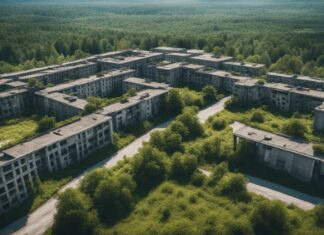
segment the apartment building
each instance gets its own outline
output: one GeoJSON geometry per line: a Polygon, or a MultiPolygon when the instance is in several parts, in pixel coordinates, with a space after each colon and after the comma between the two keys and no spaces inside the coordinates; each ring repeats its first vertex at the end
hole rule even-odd
{"type": "Polygon", "coordinates": [[[324,100],[324,91],[312,90],[308,88],[296,87],[289,85],[281,83],[270,83],[260,84],[255,80],[251,80],[249,81],[244,81],[236,83],[235,85],[233,94],[243,103],[250,104],[266,104],[284,111],[292,111],[311,112],[316,107],[321,105],[324,100]]]}
{"type": "Polygon", "coordinates": [[[148,90],[140,91],[134,96],[128,98],[127,102],[122,102],[113,104],[106,107],[102,109],[99,113],[112,117],[113,126],[116,131],[129,126],[135,125],[135,124],[153,117],[159,113],[169,90],[153,89],[148,90]]]}
{"type": "Polygon", "coordinates": [[[26,110],[27,103],[28,99],[28,91],[25,89],[13,89],[6,91],[0,92],[0,120],[5,120],[7,119],[20,117],[26,110]]]}
{"type": "Polygon", "coordinates": [[[112,127],[111,118],[103,115],[94,114],[86,116],[75,122],[25,142],[3,151],[0,156],[0,212],[7,210],[12,206],[25,199],[28,195],[29,191],[28,187],[32,184],[34,178],[42,171],[51,172],[61,169],[88,156],[89,154],[113,141],[112,136],[112,127]]]}
{"type": "Polygon", "coordinates": [[[213,54],[208,53],[204,53],[204,54],[196,56],[190,57],[190,62],[193,63],[203,65],[207,67],[213,68],[216,69],[221,69],[224,63],[227,62],[232,61],[233,58],[228,56],[213,55],[213,54]]]}
{"type": "Polygon", "coordinates": [[[131,89],[137,90],[154,89],[168,89],[169,87],[169,85],[168,84],[155,82],[147,79],[132,77],[128,78],[123,81],[123,91],[124,93],[131,89]]]}
{"type": "Polygon", "coordinates": [[[319,78],[315,78],[307,76],[290,75],[278,73],[270,72],[268,73],[267,74],[267,81],[269,82],[282,83],[288,84],[294,86],[298,86],[307,87],[307,88],[324,90],[324,82],[323,80],[319,78]]]}
{"type": "Polygon", "coordinates": [[[223,69],[229,71],[237,72],[243,74],[251,76],[260,76],[263,72],[265,68],[265,66],[264,64],[260,64],[244,62],[227,62],[223,63],[223,69]]]}
{"type": "Polygon", "coordinates": [[[188,53],[168,53],[170,54],[166,54],[165,57],[167,61],[176,62],[188,62],[193,55],[188,53]]]}
{"type": "Polygon", "coordinates": [[[313,181],[324,181],[324,158],[315,154],[313,150],[312,143],[309,142],[278,134],[274,134],[247,126],[244,126],[234,132],[234,148],[236,148],[238,141],[243,140],[250,142],[254,148],[255,156],[251,156],[251,161],[253,161],[254,157],[261,163],[269,167],[286,173],[304,182],[309,183],[313,181]]]}
{"type": "Polygon", "coordinates": [[[167,47],[157,47],[152,49],[154,50],[152,51],[165,54],[172,53],[186,53],[187,51],[187,49],[183,48],[167,47]]]}
{"type": "Polygon", "coordinates": [[[29,79],[34,78],[35,78],[41,81],[46,85],[47,84],[56,84],[64,82],[67,79],[76,79],[89,76],[96,73],[97,71],[97,67],[96,63],[86,61],[82,63],[72,64],[64,64],[61,66],[50,67],[45,70],[42,70],[36,73],[28,74],[29,75],[20,76],[19,79],[24,82],[28,82],[29,79]]]}
{"type": "Polygon", "coordinates": [[[99,65],[102,71],[113,69],[126,68],[132,69],[136,71],[134,76],[143,76],[144,72],[144,66],[147,64],[162,60],[163,60],[164,57],[162,53],[153,52],[137,50],[130,50],[121,55],[99,59],[98,60],[99,65]]]}
{"type": "Polygon", "coordinates": [[[46,94],[48,93],[37,92],[36,95],[37,105],[39,109],[42,113],[50,116],[54,116],[57,120],[63,120],[70,117],[77,115],[81,115],[84,111],[85,107],[88,103],[86,100],[78,98],[78,97],[65,94],[57,92],[51,93],[46,94]]]}
{"type": "Polygon", "coordinates": [[[60,84],[56,86],[47,88],[41,91],[43,93],[51,93],[58,92],[66,94],[73,94],[81,98],[85,99],[89,97],[89,96],[106,97],[113,94],[122,94],[122,88],[123,80],[133,75],[135,71],[130,69],[117,69],[119,70],[114,70],[104,73],[98,75],[94,75],[87,78],[80,79],[66,83],[60,84]]]}

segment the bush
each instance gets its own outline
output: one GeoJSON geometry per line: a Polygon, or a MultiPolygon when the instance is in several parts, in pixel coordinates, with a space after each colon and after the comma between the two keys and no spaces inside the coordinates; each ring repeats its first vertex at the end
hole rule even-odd
{"type": "Polygon", "coordinates": [[[226,126],[226,121],[223,119],[216,118],[218,119],[214,119],[212,122],[212,125],[213,129],[217,130],[220,131],[218,130],[223,130],[226,126]]]}
{"type": "Polygon", "coordinates": [[[76,190],[72,189],[68,189],[68,190],[58,196],[57,212],[54,218],[53,233],[58,235],[65,234],[78,234],[82,235],[91,234],[94,228],[92,218],[88,212],[90,206],[90,202],[88,198],[83,194],[76,190]]]}
{"type": "Polygon", "coordinates": [[[230,176],[222,178],[222,179],[219,184],[219,191],[221,195],[227,196],[231,199],[237,201],[249,201],[251,198],[246,188],[247,181],[245,177],[244,176],[239,174],[235,174],[235,175],[230,176]]]}
{"type": "Polygon", "coordinates": [[[206,178],[204,174],[198,171],[194,172],[194,173],[191,178],[191,181],[192,185],[199,187],[203,186],[206,180],[206,178]]]}
{"type": "Polygon", "coordinates": [[[260,85],[263,85],[267,82],[263,79],[258,79],[257,83],[260,85]]]}
{"type": "Polygon", "coordinates": [[[227,163],[223,162],[223,163],[218,164],[214,169],[211,176],[210,177],[208,181],[208,186],[215,186],[223,177],[227,172],[228,174],[228,168],[227,163]]]}
{"type": "Polygon", "coordinates": [[[94,193],[95,193],[96,189],[101,181],[105,178],[107,174],[106,175],[107,170],[105,169],[96,169],[85,175],[80,184],[80,190],[91,197],[93,197],[94,193]]]}
{"type": "Polygon", "coordinates": [[[214,86],[210,85],[205,86],[202,90],[203,94],[203,96],[205,101],[209,101],[211,102],[216,100],[217,98],[217,92],[214,86]]]}
{"type": "Polygon", "coordinates": [[[225,233],[223,234],[230,235],[254,235],[254,232],[252,227],[249,221],[241,220],[235,220],[227,223],[226,222],[225,229],[225,233]]]}
{"type": "Polygon", "coordinates": [[[198,232],[192,222],[186,219],[177,219],[179,220],[174,220],[166,224],[161,232],[162,235],[193,235],[198,234],[198,232]]]}
{"type": "Polygon", "coordinates": [[[96,111],[99,107],[94,104],[90,103],[88,103],[87,105],[86,103],[83,113],[85,115],[90,114],[96,111]]]}
{"type": "Polygon", "coordinates": [[[171,170],[171,177],[179,181],[185,181],[189,180],[197,168],[198,162],[197,164],[197,159],[195,156],[189,155],[183,155],[179,153],[177,153],[172,157],[171,170]]]}
{"type": "Polygon", "coordinates": [[[324,154],[324,145],[322,144],[313,144],[313,149],[315,154],[319,154],[320,155],[324,154]]]}
{"type": "Polygon", "coordinates": [[[264,122],[264,118],[262,113],[258,111],[257,111],[253,112],[253,113],[250,120],[253,122],[263,123],[264,122]]]}
{"type": "Polygon", "coordinates": [[[288,216],[287,212],[283,206],[283,205],[278,202],[274,201],[270,201],[266,200],[257,205],[257,206],[252,213],[250,220],[253,228],[256,235],[284,235],[289,233],[289,225],[288,216]]]}
{"type": "Polygon", "coordinates": [[[322,204],[323,205],[318,205],[314,208],[313,212],[314,210],[314,214],[315,224],[319,227],[324,228],[324,205],[322,204]]]}
{"type": "Polygon", "coordinates": [[[170,90],[167,96],[166,101],[166,109],[172,114],[177,114],[181,112],[184,107],[184,102],[178,90],[173,89],[171,90],[170,90]]]}
{"type": "Polygon", "coordinates": [[[54,117],[50,117],[46,116],[42,118],[39,122],[37,131],[39,132],[43,132],[51,129],[55,127],[55,124],[56,122],[54,117]]]}
{"type": "Polygon", "coordinates": [[[195,112],[195,110],[191,109],[185,109],[183,113],[176,118],[176,121],[178,121],[182,123],[189,131],[189,136],[191,137],[195,137],[200,136],[203,134],[204,130],[203,126],[201,125],[195,112]]]}
{"type": "Polygon", "coordinates": [[[305,135],[308,131],[307,127],[301,120],[293,118],[285,125],[284,124],[283,131],[287,134],[296,137],[304,137],[305,135]]]}
{"type": "Polygon", "coordinates": [[[167,155],[163,152],[159,151],[159,150],[148,145],[145,145],[140,151],[140,152],[134,159],[132,167],[134,178],[138,186],[143,188],[149,190],[154,187],[160,183],[165,179],[167,171],[167,161],[166,163],[167,155]]]}

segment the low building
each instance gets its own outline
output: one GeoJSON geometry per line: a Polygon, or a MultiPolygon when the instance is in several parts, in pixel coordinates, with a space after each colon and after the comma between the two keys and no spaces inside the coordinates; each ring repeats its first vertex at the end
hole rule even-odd
{"type": "Polygon", "coordinates": [[[184,48],[180,48],[170,47],[157,47],[152,49],[154,50],[152,51],[165,54],[172,53],[185,53],[188,51],[184,48]]]}
{"type": "Polygon", "coordinates": [[[48,67],[48,68],[44,70],[40,70],[35,73],[31,73],[26,75],[20,76],[19,79],[24,82],[28,82],[28,80],[34,78],[39,80],[45,84],[45,85],[50,84],[56,84],[61,83],[68,79],[76,79],[89,76],[95,74],[97,71],[97,67],[96,63],[85,61],[81,61],[83,62],[73,64],[67,63],[69,64],[64,64],[60,66],[56,66],[48,67]]]}
{"type": "Polygon", "coordinates": [[[323,79],[306,76],[292,75],[277,73],[273,72],[269,72],[268,74],[267,72],[267,81],[269,82],[282,83],[289,84],[293,86],[300,86],[309,88],[314,89],[319,89],[324,90],[324,83],[323,79]]]}
{"type": "Polygon", "coordinates": [[[113,94],[122,94],[122,88],[123,80],[133,75],[135,71],[128,69],[120,70],[115,70],[100,74],[101,75],[94,75],[87,78],[80,79],[76,80],[66,83],[60,84],[56,86],[47,88],[41,91],[43,93],[51,93],[58,92],[66,94],[73,94],[84,99],[85,99],[91,96],[102,97],[106,97],[113,94]]]}
{"type": "Polygon", "coordinates": [[[27,104],[25,103],[29,100],[28,97],[28,91],[25,89],[14,89],[6,91],[0,93],[0,120],[5,120],[7,119],[21,117],[22,115],[26,110],[26,108],[27,104]]]}
{"type": "Polygon", "coordinates": [[[204,53],[204,54],[196,56],[190,58],[190,62],[197,64],[203,65],[207,67],[218,69],[221,69],[223,65],[223,63],[231,61],[234,58],[227,56],[214,55],[209,53],[204,53]]]}
{"type": "Polygon", "coordinates": [[[314,118],[314,122],[313,126],[314,130],[320,132],[324,132],[324,103],[322,103],[322,104],[314,109],[315,116],[314,118]]]}
{"type": "Polygon", "coordinates": [[[86,116],[75,122],[15,146],[4,151],[0,157],[0,212],[4,211],[27,197],[29,192],[28,185],[32,184],[35,177],[42,171],[51,172],[59,170],[88,156],[89,154],[113,141],[112,136],[112,127],[111,118],[103,115],[94,114],[86,116]]]}
{"type": "MultiPolygon", "coordinates": [[[[234,148],[236,148],[238,140],[244,140],[250,142],[254,148],[255,156],[260,163],[279,171],[285,172],[294,177],[304,182],[310,183],[312,181],[323,181],[324,177],[324,160],[323,156],[317,156],[313,150],[312,143],[292,138],[292,137],[275,134],[264,131],[247,126],[243,126],[243,127],[234,132],[234,148]]],[[[252,157],[250,161],[253,161],[252,157]]]]}
{"type": "Polygon", "coordinates": [[[166,83],[172,86],[177,86],[182,84],[181,75],[181,73],[182,63],[169,63],[171,64],[159,65],[156,68],[156,76],[154,80],[155,81],[162,83],[166,83]]]}
{"type": "Polygon", "coordinates": [[[131,89],[137,90],[154,89],[168,89],[169,87],[169,85],[164,83],[159,83],[149,80],[141,78],[132,77],[125,79],[123,82],[123,92],[126,92],[131,89]]]}
{"type": "Polygon", "coordinates": [[[188,62],[193,55],[188,53],[169,53],[168,55],[167,53],[165,57],[167,61],[176,62],[188,62]]]}
{"type": "Polygon", "coordinates": [[[138,50],[130,50],[125,54],[112,57],[102,58],[104,59],[98,59],[98,62],[101,69],[103,71],[114,69],[127,68],[135,70],[135,76],[143,76],[144,72],[144,66],[147,64],[162,60],[163,60],[164,56],[162,53],[153,52],[138,50]]]}
{"type": "Polygon", "coordinates": [[[64,94],[59,92],[49,93],[48,94],[39,92],[37,94],[36,92],[37,100],[37,105],[39,109],[42,113],[50,116],[54,116],[56,119],[61,120],[77,115],[81,115],[85,109],[85,107],[88,103],[87,101],[74,96],[64,94]]]}
{"type": "Polygon", "coordinates": [[[153,89],[138,92],[135,96],[129,97],[127,101],[113,104],[106,107],[99,111],[98,112],[104,115],[111,116],[114,129],[117,131],[123,128],[134,125],[140,122],[148,119],[153,117],[161,112],[161,108],[164,102],[166,96],[169,90],[153,89]]]}
{"type": "Polygon", "coordinates": [[[239,73],[252,76],[260,76],[265,68],[265,66],[264,64],[260,64],[244,62],[225,62],[223,65],[223,69],[226,70],[235,72],[239,72],[239,73]]]}

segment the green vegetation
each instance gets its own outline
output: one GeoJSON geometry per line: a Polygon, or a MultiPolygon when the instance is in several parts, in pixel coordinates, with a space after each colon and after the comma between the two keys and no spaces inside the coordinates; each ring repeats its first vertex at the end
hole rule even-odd
{"type": "MultiPolygon", "coordinates": [[[[169,153],[156,147],[154,141],[145,144],[133,158],[121,161],[118,165],[110,169],[101,169],[91,172],[82,180],[80,188],[62,193],[59,199],[59,205],[71,204],[69,195],[77,195],[76,203],[69,208],[68,205],[61,213],[65,215],[64,220],[56,217],[53,228],[46,234],[61,234],[72,229],[73,221],[83,221],[84,225],[92,224],[91,228],[86,227],[78,232],[82,235],[89,230],[88,234],[209,234],[254,234],[258,235],[269,234],[318,234],[323,233],[322,222],[322,205],[307,213],[293,206],[288,206],[276,201],[270,201],[264,198],[249,193],[246,188],[247,180],[240,174],[232,172],[227,168],[226,157],[232,155],[227,149],[230,132],[228,126],[223,131],[213,131],[210,126],[207,122],[201,133],[182,140],[183,152],[169,153]],[[221,160],[210,156],[210,161],[215,163],[210,167],[212,174],[208,177],[201,173],[197,167],[207,161],[200,154],[211,145],[217,145],[213,153],[225,157],[221,160]],[[218,144],[211,144],[210,140],[218,137],[218,144]],[[58,226],[63,230],[57,230],[58,226]]],[[[192,122],[184,122],[185,118],[178,118],[189,113],[193,117],[192,110],[185,109],[174,122],[179,124],[172,124],[160,133],[159,137],[163,142],[168,137],[167,133],[180,135],[186,127],[189,131],[193,128],[192,122]],[[179,133],[171,131],[181,126],[179,133]]]]}
{"type": "Polygon", "coordinates": [[[111,1],[89,2],[64,2],[64,7],[60,2],[52,1],[49,5],[42,1],[28,1],[33,3],[18,4],[14,1],[2,3],[0,8],[1,34],[6,36],[0,38],[0,73],[26,69],[43,66],[49,64],[56,64],[69,60],[78,59],[93,54],[114,50],[132,48],[150,49],[156,46],[171,46],[202,49],[217,54],[226,54],[240,60],[266,64],[267,68],[279,71],[324,77],[323,41],[322,36],[324,26],[323,14],[324,4],[318,1],[297,1],[293,0],[281,1],[237,1],[231,0],[226,2],[220,1],[192,1],[186,5],[182,1],[164,2],[139,2],[129,1],[116,3],[111,1]]]}
{"type": "Polygon", "coordinates": [[[39,132],[43,132],[51,129],[55,127],[55,124],[56,122],[54,117],[50,117],[46,116],[44,117],[39,120],[38,127],[37,131],[39,132]]]}

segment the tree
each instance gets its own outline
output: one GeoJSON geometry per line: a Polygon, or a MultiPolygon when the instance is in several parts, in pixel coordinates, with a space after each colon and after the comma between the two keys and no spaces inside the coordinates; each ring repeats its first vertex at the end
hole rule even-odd
{"type": "Polygon", "coordinates": [[[168,128],[171,132],[181,135],[181,136],[183,139],[187,139],[189,135],[189,130],[182,122],[178,121],[173,121],[169,127],[168,128]]]}
{"type": "Polygon", "coordinates": [[[85,175],[81,182],[80,186],[80,190],[91,197],[93,197],[97,187],[98,187],[99,183],[104,180],[107,175],[106,172],[108,171],[104,169],[96,169],[85,175]]]}
{"type": "Polygon", "coordinates": [[[220,183],[219,184],[219,191],[221,195],[223,195],[227,196],[231,199],[237,201],[249,201],[251,198],[246,188],[247,182],[246,178],[242,175],[238,174],[236,174],[221,179],[220,183]]]}
{"type": "Polygon", "coordinates": [[[259,111],[254,111],[250,119],[253,123],[254,122],[263,123],[264,122],[264,118],[262,113],[259,111]]]}
{"type": "Polygon", "coordinates": [[[197,159],[195,156],[191,155],[183,155],[180,153],[175,153],[172,158],[171,169],[171,174],[172,178],[173,178],[180,181],[186,181],[190,179],[192,175],[196,170],[198,165],[197,159]]]}
{"type": "Polygon", "coordinates": [[[202,135],[204,131],[203,126],[201,125],[195,112],[193,109],[188,109],[186,108],[183,113],[176,118],[176,121],[178,121],[182,123],[189,131],[189,136],[192,137],[196,137],[202,135]]]}
{"type": "Polygon", "coordinates": [[[134,199],[133,198],[133,193],[135,189],[135,184],[131,176],[127,175],[127,176],[123,175],[123,180],[111,178],[107,178],[100,182],[95,192],[94,197],[95,206],[99,213],[99,215],[102,221],[108,224],[112,224],[122,218],[130,212],[133,206],[134,199]]]}
{"type": "Polygon", "coordinates": [[[54,46],[58,54],[63,54],[64,56],[68,55],[68,48],[66,44],[63,40],[59,39],[59,40],[55,42],[54,46]]]}
{"type": "Polygon", "coordinates": [[[252,213],[250,220],[253,228],[256,235],[284,235],[289,233],[289,223],[288,216],[287,212],[281,203],[274,201],[270,201],[266,200],[259,203],[256,207],[252,213]]]}
{"type": "Polygon", "coordinates": [[[53,230],[53,234],[61,235],[68,234],[76,234],[85,235],[92,234],[94,228],[94,224],[93,220],[88,212],[90,205],[90,200],[83,194],[77,190],[73,189],[68,189],[59,195],[58,200],[57,208],[57,212],[54,218],[53,230]]]}
{"type": "Polygon", "coordinates": [[[165,143],[164,150],[169,154],[171,154],[178,151],[179,152],[183,151],[182,138],[180,134],[170,132],[166,131],[164,134],[165,143]]]}
{"type": "Polygon", "coordinates": [[[289,122],[284,125],[283,130],[286,134],[296,137],[304,137],[305,135],[308,131],[308,129],[305,123],[303,123],[303,121],[298,119],[292,118],[289,122]]]}
{"type": "Polygon", "coordinates": [[[167,165],[166,161],[167,155],[159,150],[148,145],[147,145],[142,148],[140,152],[135,158],[132,166],[134,178],[136,182],[139,187],[143,187],[145,189],[150,189],[154,187],[160,183],[165,179],[167,171],[167,165]]]}
{"type": "Polygon", "coordinates": [[[182,110],[184,107],[184,102],[178,90],[173,89],[171,90],[170,90],[167,96],[166,101],[166,107],[168,111],[172,114],[179,114],[182,110]]]}
{"type": "Polygon", "coordinates": [[[54,128],[56,122],[54,117],[50,117],[46,116],[42,118],[39,122],[37,130],[39,132],[43,132],[51,129],[54,128]]]}
{"type": "Polygon", "coordinates": [[[38,89],[43,89],[45,87],[43,83],[38,79],[34,78],[29,78],[28,81],[28,87],[38,89]]]}
{"type": "Polygon", "coordinates": [[[216,100],[217,98],[217,92],[213,85],[208,85],[206,86],[202,89],[204,100],[207,101],[212,102],[216,100]]]}
{"type": "Polygon", "coordinates": [[[92,103],[89,103],[85,105],[83,113],[84,115],[92,113],[96,111],[99,107],[96,105],[92,103]]]}
{"type": "Polygon", "coordinates": [[[212,126],[214,130],[219,130],[217,131],[223,130],[226,126],[227,125],[226,120],[219,118],[215,118],[212,122],[212,126]]]}
{"type": "Polygon", "coordinates": [[[319,227],[323,228],[324,226],[324,206],[322,203],[321,205],[317,205],[314,209],[314,214],[315,224],[319,227]]]}

